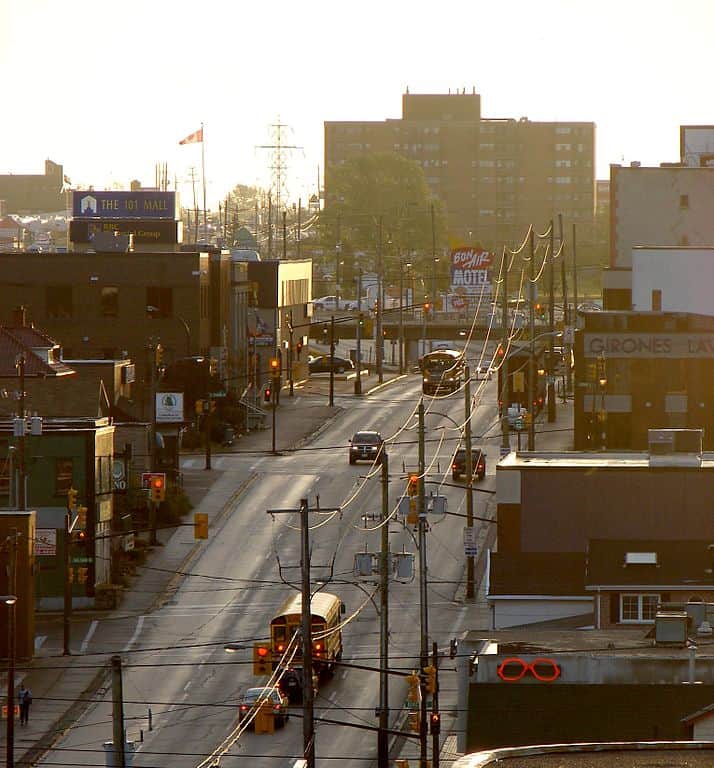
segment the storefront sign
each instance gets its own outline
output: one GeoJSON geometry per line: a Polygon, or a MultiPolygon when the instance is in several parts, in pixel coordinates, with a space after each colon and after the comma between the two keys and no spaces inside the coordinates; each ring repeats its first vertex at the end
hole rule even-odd
{"type": "Polygon", "coordinates": [[[710,334],[599,334],[585,333],[584,338],[583,357],[597,357],[603,355],[608,358],[714,358],[714,335],[710,334]]]}
{"type": "Polygon", "coordinates": [[[179,423],[184,421],[184,396],[182,392],[156,393],[156,423],[179,423]]]}
{"type": "Polygon", "coordinates": [[[85,191],[73,190],[73,217],[82,219],[95,218],[109,218],[122,219],[127,218],[150,219],[176,219],[176,192],[169,192],[145,190],[129,191],[85,191]]]}
{"type": "Polygon", "coordinates": [[[49,529],[41,529],[37,528],[35,536],[35,556],[56,556],[56,547],[57,533],[56,529],[51,528],[49,529]]]}

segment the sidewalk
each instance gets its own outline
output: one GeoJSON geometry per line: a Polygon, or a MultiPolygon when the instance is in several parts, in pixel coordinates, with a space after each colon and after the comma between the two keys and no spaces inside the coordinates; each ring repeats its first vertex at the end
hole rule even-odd
{"type": "MultiPolygon", "coordinates": [[[[15,720],[14,757],[16,767],[33,765],[77,718],[96,694],[103,694],[109,679],[109,660],[106,654],[92,656],[89,644],[98,622],[114,620],[118,629],[122,621],[132,621],[160,607],[177,591],[182,579],[182,572],[189,569],[191,560],[203,543],[193,538],[191,525],[158,531],[159,546],[150,549],[146,562],[138,566],[133,582],[125,591],[119,608],[112,611],[74,611],[72,618],[71,656],[63,656],[63,616],[57,613],[36,614],[36,654],[31,662],[17,661],[15,678],[16,691],[22,681],[32,692],[33,700],[28,725],[22,726],[15,720]]],[[[325,428],[343,409],[340,405],[328,406],[328,379],[314,380],[296,387],[292,398],[283,387],[278,408],[279,432],[276,436],[276,450],[298,447],[325,428]]],[[[194,507],[188,523],[194,512],[206,512],[209,518],[209,527],[221,519],[233,502],[248,486],[254,477],[248,468],[237,471],[234,465],[229,472],[214,468],[206,469],[204,454],[182,454],[181,460],[185,492],[194,507]]],[[[243,435],[228,449],[214,448],[213,459],[225,453],[252,451],[269,453],[273,447],[270,413],[265,427],[243,435]]],[[[342,397],[354,393],[354,382],[350,380],[335,380],[335,395],[342,397]]],[[[138,637],[138,627],[127,643],[118,634],[116,652],[128,652],[138,637]]],[[[362,377],[363,396],[378,384],[378,376],[371,374],[362,377]]],[[[6,754],[6,731],[4,721],[0,730],[0,753],[6,754]]],[[[397,379],[396,374],[385,372],[385,384],[397,379]]],[[[6,692],[7,679],[4,673],[0,679],[0,688],[6,692]]]]}

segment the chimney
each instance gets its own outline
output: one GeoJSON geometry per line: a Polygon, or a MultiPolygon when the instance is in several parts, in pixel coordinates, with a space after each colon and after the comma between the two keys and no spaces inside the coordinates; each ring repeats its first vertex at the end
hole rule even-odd
{"type": "Polygon", "coordinates": [[[27,323],[27,311],[25,305],[20,305],[13,310],[12,320],[13,322],[13,327],[26,327],[27,323]]]}

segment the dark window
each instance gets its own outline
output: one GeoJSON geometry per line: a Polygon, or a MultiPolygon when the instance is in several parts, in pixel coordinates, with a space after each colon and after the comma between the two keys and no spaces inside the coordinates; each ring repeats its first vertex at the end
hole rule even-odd
{"type": "Polygon", "coordinates": [[[688,195],[684,194],[680,195],[680,208],[685,209],[689,208],[689,199],[688,195]]]}
{"type": "Polygon", "coordinates": [[[73,460],[70,458],[60,458],[55,459],[55,496],[66,496],[68,491],[72,487],[73,473],[73,460]]]}
{"type": "Polygon", "coordinates": [[[71,318],[73,314],[72,301],[72,290],[71,286],[46,286],[46,316],[53,319],[62,318],[71,318]]]}
{"type": "Polygon", "coordinates": [[[108,286],[101,289],[100,304],[100,314],[105,317],[117,317],[119,313],[118,292],[118,287],[114,286],[108,286]]]}
{"type": "Polygon", "coordinates": [[[652,311],[662,311],[662,291],[658,289],[656,290],[652,290],[652,311]]]}
{"type": "Polygon", "coordinates": [[[152,286],[147,288],[146,299],[146,308],[147,316],[157,318],[172,316],[172,291],[171,287],[163,286],[152,286]]]}

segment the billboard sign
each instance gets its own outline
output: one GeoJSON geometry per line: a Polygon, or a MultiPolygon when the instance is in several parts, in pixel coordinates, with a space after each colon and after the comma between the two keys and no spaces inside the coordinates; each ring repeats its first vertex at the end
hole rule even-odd
{"type": "Polygon", "coordinates": [[[461,293],[472,293],[481,292],[490,293],[491,285],[489,277],[489,270],[493,263],[493,253],[477,247],[460,247],[451,251],[451,291],[461,293]]]}
{"type": "Polygon", "coordinates": [[[70,241],[74,243],[91,243],[97,233],[116,233],[122,235],[134,235],[134,244],[175,244],[179,242],[181,222],[170,220],[109,219],[105,220],[80,219],[69,222],[70,241]]]}
{"type": "Polygon", "coordinates": [[[176,192],[149,190],[125,191],[115,191],[73,190],[73,217],[81,219],[96,218],[107,218],[124,219],[128,218],[143,219],[176,219],[176,192]]]}

